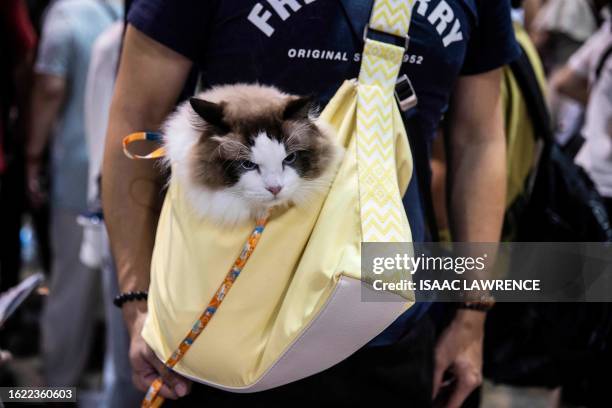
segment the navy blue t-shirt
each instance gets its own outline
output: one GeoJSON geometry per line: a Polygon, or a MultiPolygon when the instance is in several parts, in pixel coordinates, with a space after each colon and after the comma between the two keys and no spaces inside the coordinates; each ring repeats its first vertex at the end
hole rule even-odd
{"type": "MultiPolygon", "coordinates": [[[[241,82],[273,85],[286,92],[298,94],[315,94],[323,105],[330,99],[344,80],[358,76],[363,45],[363,34],[374,0],[135,0],[128,16],[129,23],[150,37],[192,60],[200,71],[204,87],[241,82]]],[[[406,117],[415,115],[415,136],[431,141],[447,108],[450,95],[458,76],[482,73],[504,65],[519,55],[511,21],[509,0],[416,0],[409,34],[410,42],[401,71],[409,75],[418,97],[418,106],[407,113],[406,117]]],[[[415,242],[424,240],[424,220],[417,184],[414,176],[403,199],[415,242]]],[[[392,342],[404,332],[410,321],[422,315],[425,306],[412,308],[373,342],[377,344],[392,342]]]]}

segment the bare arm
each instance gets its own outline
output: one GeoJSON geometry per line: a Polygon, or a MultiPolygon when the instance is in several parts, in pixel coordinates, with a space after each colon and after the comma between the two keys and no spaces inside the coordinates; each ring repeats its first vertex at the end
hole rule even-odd
{"type": "Polygon", "coordinates": [[[158,170],[152,161],[131,161],[123,155],[121,142],[123,137],[133,132],[158,129],[163,120],[173,109],[191,66],[191,62],[145,36],[130,26],[126,34],[125,42],[110,112],[103,166],[103,204],[113,252],[118,269],[119,283],[122,291],[137,290],[147,290],[149,282],[149,268],[160,204],[161,178],[158,170]]]}
{"type": "Polygon", "coordinates": [[[556,71],[551,80],[552,86],[556,91],[579,102],[583,105],[587,104],[589,96],[589,90],[588,79],[581,76],[573,70],[567,65],[557,71],[556,71]]]}
{"type": "MultiPolygon", "coordinates": [[[[453,240],[463,242],[497,242],[500,237],[504,210],[506,187],[506,149],[502,115],[500,86],[501,69],[482,74],[464,77],[457,82],[451,107],[448,149],[449,217],[453,240]]],[[[444,372],[450,369],[457,379],[446,407],[459,408],[472,391],[479,386],[482,380],[482,351],[484,332],[485,313],[460,309],[436,345],[434,381],[434,398],[440,389],[444,372]]]]}
{"type": "Polygon", "coordinates": [[[65,78],[59,76],[44,74],[36,74],[34,77],[34,85],[32,91],[31,107],[29,112],[31,119],[29,133],[27,140],[26,152],[27,160],[27,185],[29,197],[32,205],[36,206],[41,205],[45,198],[39,182],[41,171],[41,160],[44,151],[49,142],[51,131],[57,119],[58,114],[64,102],[66,95],[66,82],[65,78]]]}
{"type": "Polygon", "coordinates": [[[14,80],[16,96],[16,104],[19,113],[17,126],[18,136],[25,138],[21,140],[27,140],[27,124],[29,123],[30,101],[32,81],[33,77],[32,72],[32,64],[34,57],[34,51],[30,51],[17,63],[14,74],[14,80]]]}
{"type": "Polygon", "coordinates": [[[523,0],[524,18],[525,20],[524,23],[525,28],[529,33],[532,29],[532,25],[537,15],[543,4],[542,0],[523,0]]]}
{"type": "MultiPolygon", "coordinates": [[[[161,180],[158,168],[151,161],[133,161],[126,158],[122,152],[121,141],[124,136],[137,131],[156,130],[173,108],[183,87],[192,64],[189,60],[151,39],[129,26],[127,31],[110,113],[103,166],[102,181],[103,208],[117,270],[121,291],[147,290],[149,283],[150,264],[161,199],[161,180]]],[[[146,313],[146,302],[129,302],[124,305],[123,310],[132,341],[130,353],[136,385],[144,389],[156,375],[146,364],[153,365],[157,362],[150,360],[151,354],[142,341],[140,334],[146,313]]],[[[184,393],[162,390],[162,395],[172,398],[184,393]]],[[[171,378],[168,383],[177,385],[171,378]]]]}
{"type": "Polygon", "coordinates": [[[452,234],[454,241],[475,242],[497,242],[500,237],[504,211],[506,188],[506,144],[503,125],[500,84],[501,80],[501,69],[482,74],[464,77],[458,81],[455,91],[450,114],[449,163],[449,212],[452,234]]]}
{"type": "Polygon", "coordinates": [[[36,74],[34,80],[34,85],[32,93],[31,114],[32,120],[31,122],[30,135],[28,139],[27,150],[28,157],[35,158],[39,158],[42,154],[49,141],[50,134],[66,96],[66,82],[64,78],[59,76],[43,74],[36,74]]]}

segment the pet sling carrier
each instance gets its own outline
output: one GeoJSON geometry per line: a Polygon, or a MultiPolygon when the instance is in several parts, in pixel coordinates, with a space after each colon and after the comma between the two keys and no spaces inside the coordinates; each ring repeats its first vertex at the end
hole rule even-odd
{"type": "MultiPolygon", "coordinates": [[[[345,81],[320,115],[334,130],[345,152],[329,191],[312,206],[272,212],[268,220],[261,220],[227,229],[195,216],[179,182],[171,180],[159,220],[152,260],[147,316],[142,335],[157,356],[176,372],[195,381],[232,392],[255,392],[280,386],[322,371],[345,359],[379,334],[414,303],[413,293],[376,291],[366,282],[361,281],[361,242],[405,242],[410,251],[412,238],[402,199],[413,172],[410,148],[394,92],[405,48],[368,38],[368,30],[406,39],[414,0],[375,0],[365,38],[363,58],[358,79],[345,81]],[[362,290],[377,301],[362,301],[362,290]]],[[[155,405],[155,395],[162,382],[158,381],[148,394],[146,403],[155,405]]]]}

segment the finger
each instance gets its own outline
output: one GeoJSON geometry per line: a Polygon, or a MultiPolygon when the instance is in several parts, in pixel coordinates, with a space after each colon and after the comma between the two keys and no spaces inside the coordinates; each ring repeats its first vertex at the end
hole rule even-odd
{"type": "Polygon", "coordinates": [[[449,364],[436,357],[435,362],[434,373],[433,380],[432,399],[435,399],[439,392],[441,387],[443,376],[447,369],[449,364]]]}
{"type": "MultiPolygon", "coordinates": [[[[156,366],[145,353],[142,353],[133,365],[134,369],[133,368],[132,379],[134,384],[138,390],[146,392],[154,381],[160,376],[159,367],[156,366]]],[[[171,399],[177,399],[178,395],[174,391],[169,385],[164,384],[159,392],[163,397],[171,399]]]]}
{"type": "Polygon", "coordinates": [[[166,368],[164,368],[162,372],[162,377],[164,384],[167,384],[172,391],[178,398],[183,397],[188,394],[191,388],[191,381],[185,378],[166,368]]]}
{"type": "Polygon", "coordinates": [[[170,370],[155,356],[153,352],[149,349],[150,353],[147,353],[146,360],[151,362],[161,377],[165,385],[167,385],[169,389],[171,389],[175,399],[187,395],[191,386],[191,381],[181,376],[170,370]]]}
{"type": "Polygon", "coordinates": [[[450,398],[448,403],[447,408],[460,408],[469,395],[481,384],[482,378],[480,373],[473,372],[467,373],[465,372],[458,375],[457,385],[450,398]]]}
{"type": "Polygon", "coordinates": [[[182,397],[175,392],[175,391],[166,384],[164,383],[158,394],[167,399],[171,399],[176,400],[182,397]]]}
{"type": "MultiPolygon", "coordinates": [[[[167,399],[177,400],[179,397],[176,392],[164,381],[159,391],[159,395],[167,399]]],[[[143,391],[147,392],[151,385],[159,376],[156,372],[155,374],[143,377],[143,382],[147,384],[147,385],[143,391]]]]}
{"type": "Polygon", "coordinates": [[[147,391],[155,379],[161,376],[160,375],[153,365],[145,361],[143,361],[138,369],[134,370],[132,374],[132,379],[134,384],[138,390],[145,392],[147,391]]]}
{"type": "Polygon", "coordinates": [[[149,385],[147,384],[145,380],[145,376],[140,373],[133,371],[132,374],[132,381],[136,389],[142,392],[146,392],[148,388],[149,385]]]}

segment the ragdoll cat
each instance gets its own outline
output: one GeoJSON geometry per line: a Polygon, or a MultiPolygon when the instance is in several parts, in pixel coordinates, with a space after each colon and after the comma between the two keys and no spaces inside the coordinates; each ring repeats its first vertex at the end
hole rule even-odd
{"type": "Polygon", "coordinates": [[[182,104],[163,126],[164,144],[166,151],[166,164],[172,167],[172,176],[180,183],[197,215],[220,224],[232,225],[262,215],[269,207],[308,204],[315,196],[326,191],[331,184],[342,150],[335,142],[333,131],[316,117],[310,98],[285,94],[273,87],[241,84],[216,87],[202,93],[182,104]]]}

